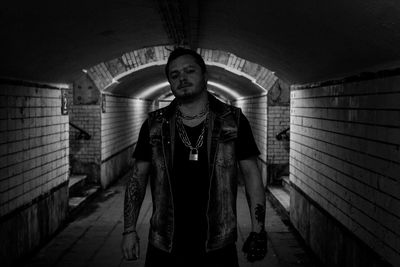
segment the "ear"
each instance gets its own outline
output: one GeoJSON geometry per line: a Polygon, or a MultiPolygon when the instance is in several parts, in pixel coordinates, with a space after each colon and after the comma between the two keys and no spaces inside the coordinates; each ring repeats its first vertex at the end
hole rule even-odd
{"type": "Polygon", "coordinates": [[[207,71],[205,71],[203,75],[204,75],[204,79],[206,83],[207,84],[209,76],[207,71]]]}

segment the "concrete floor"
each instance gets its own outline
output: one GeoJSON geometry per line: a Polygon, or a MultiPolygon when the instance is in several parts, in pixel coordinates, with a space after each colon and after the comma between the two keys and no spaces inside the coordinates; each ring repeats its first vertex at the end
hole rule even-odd
{"type": "MultiPolygon", "coordinates": [[[[75,215],[74,219],[23,266],[55,266],[59,267],[64,266],[72,267],[79,266],[113,267],[122,266],[144,266],[144,262],[147,245],[147,236],[149,228],[149,219],[151,215],[151,203],[150,190],[147,191],[139,219],[137,229],[141,238],[141,255],[138,261],[129,262],[124,260],[120,251],[121,234],[123,226],[123,207],[124,185],[128,176],[126,176],[109,189],[99,192],[97,196],[87,203],[81,211],[75,215]]],[[[242,245],[249,232],[250,222],[247,204],[244,193],[244,188],[240,186],[238,198],[238,214],[239,236],[237,244],[240,267],[261,266],[275,267],[298,266],[318,266],[298,240],[290,227],[284,223],[268,201],[266,205],[266,226],[269,237],[269,250],[266,258],[262,261],[254,263],[248,263],[241,252],[242,245]]]]}

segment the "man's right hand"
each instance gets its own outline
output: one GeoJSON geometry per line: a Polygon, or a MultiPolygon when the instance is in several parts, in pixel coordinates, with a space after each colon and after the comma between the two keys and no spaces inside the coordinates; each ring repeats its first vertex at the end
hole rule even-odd
{"type": "Polygon", "coordinates": [[[267,253],[267,234],[264,230],[258,233],[254,232],[250,233],[248,237],[244,243],[242,250],[246,255],[248,261],[251,262],[259,261],[263,259],[266,255],[267,253]]]}
{"type": "Polygon", "coordinates": [[[124,259],[130,261],[137,260],[140,256],[140,243],[139,238],[136,232],[137,231],[135,231],[128,234],[123,235],[122,243],[121,246],[122,252],[124,259]]]}

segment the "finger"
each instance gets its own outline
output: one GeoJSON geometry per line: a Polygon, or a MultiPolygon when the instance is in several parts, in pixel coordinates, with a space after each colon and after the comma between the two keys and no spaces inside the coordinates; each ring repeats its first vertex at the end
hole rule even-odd
{"type": "Polygon", "coordinates": [[[128,259],[129,257],[128,253],[124,248],[123,253],[123,257],[124,259],[128,259]]]}
{"type": "Polygon", "coordinates": [[[132,256],[130,252],[130,249],[125,249],[124,253],[126,261],[127,260],[128,260],[132,258],[132,256]]]}
{"type": "Polygon", "coordinates": [[[137,260],[138,258],[137,246],[134,246],[131,250],[131,260],[137,260]]]}
{"type": "Polygon", "coordinates": [[[127,251],[124,245],[121,245],[121,253],[124,259],[126,259],[128,256],[127,251]]]}
{"type": "Polygon", "coordinates": [[[121,249],[121,253],[124,259],[126,257],[124,248],[122,246],[121,249]]]}
{"type": "Polygon", "coordinates": [[[254,254],[249,254],[248,260],[251,262],[258,261],[262,260],[265,256],[265,254],[261,253],[256,253],[254,254]]]}
{"type": "Polygon", "coordinates": [[[259,260],[263,258],[260,258],[255,255],[251,255],[248,259],[249,262],[254,262],[259,260]]]}
{"type": "Polygon", "coordinates": [[[138,259],[136,255],[131,251],[132,252],[126,253],[128,254],[126,258],[124,259],[128,261],[133,261],[138,259]]]}
{"type": "Polygon", "coordinates": [[[127,260],[135,260],[136,258],[136,256],[134,252],[133,248],[129,248],[128,250],[127,248],[127,260]]]}
{"type": "Polygon", "coordinates": [[[136,249],[135,247],[136,251],[136,255],[138,259],[140,256],[140,245],[139,241],[136,245],[136,249]]]}
{"type": "Polygon", "coordinates": [[[131,254],[130,259],[131,260],[137,260],[138,258],[137,253],[135,248],[132,248],[130,251],[130,256],[131,254]]]}
{"type": "Polygon", "coordinates": [[[258,261],[263,259],[264,258],[264,254],[260,254],[256,255],[256,260],[258,260],[258,261]]]}
{"type": "Polygon", "coordinates": [[[254,262],[255,260],[253,255],[249,255],[247,258],[249,262],[254,262]]]}

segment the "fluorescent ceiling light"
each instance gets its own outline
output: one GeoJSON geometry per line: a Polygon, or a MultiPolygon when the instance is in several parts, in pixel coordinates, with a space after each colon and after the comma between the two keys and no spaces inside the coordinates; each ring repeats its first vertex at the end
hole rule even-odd
{"type": "Polygon", "coordinates": [[[166,80],[165,82],[159,83],[154,85],[147,88],[140,94],[135,97],[138,98],[145,99],[147,98],[151,95],[160,90],[170,85],[169,84],[166,80]]]}
{"type": "Polygon", "coordinates": [[[232,98],[236,99],[241,97],[241,95],[239,94],[234,90],[229,87],[226,86],[216,82],[212,81],[208,81],[208,84],[217,88],[222,91],[225,95],[229,95],[232,98]]]}

